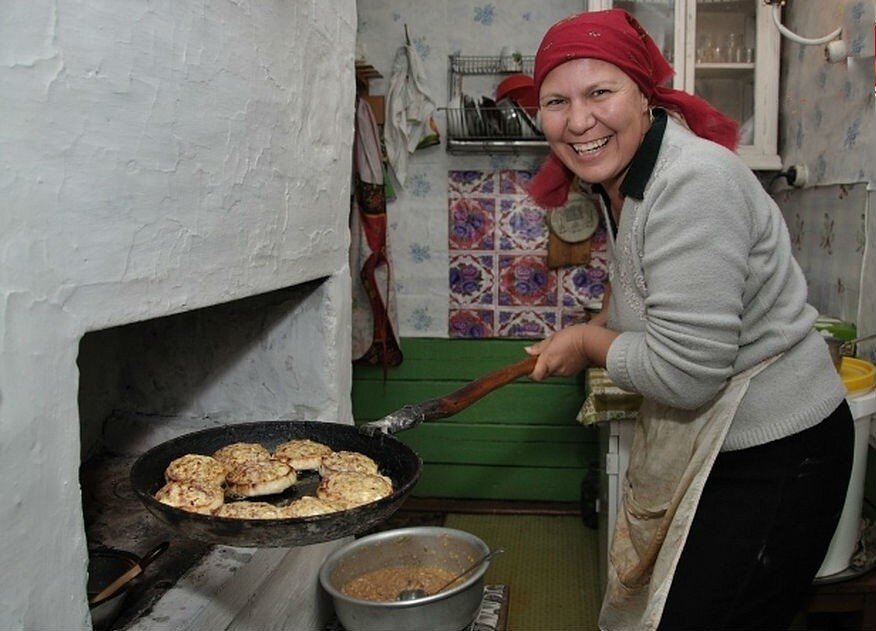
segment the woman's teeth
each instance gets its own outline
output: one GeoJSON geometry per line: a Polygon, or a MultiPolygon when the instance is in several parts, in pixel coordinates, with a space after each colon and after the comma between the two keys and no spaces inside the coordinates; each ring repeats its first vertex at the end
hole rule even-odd
{"type": "Polygon", "coordinates": [[[610,138],[606,137],[604,138],[586,143],[576,144],[571,145],[578,155],[582,154],[594,152],[605,146],[608,142],[610,138]]]}

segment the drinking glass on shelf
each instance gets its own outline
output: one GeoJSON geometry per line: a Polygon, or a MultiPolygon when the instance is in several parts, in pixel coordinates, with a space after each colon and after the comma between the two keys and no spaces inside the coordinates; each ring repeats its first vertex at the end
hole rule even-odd
{"type": "Polygon", "coordinates": [[[711,36],[702,36],[700,39],[700,44],[697,50],[696,61],[699,63],[708,63],[714,61],[714,48],[711,36]]]}
{"type": "Polygon", "coordinates": [[[725,61],[732,63],[738,63],[742,61],[743,57],[743,53],[742,49],[739,45],[737,35],[734,33],[730,33],[727,39],[725,57],[725,61]]]}

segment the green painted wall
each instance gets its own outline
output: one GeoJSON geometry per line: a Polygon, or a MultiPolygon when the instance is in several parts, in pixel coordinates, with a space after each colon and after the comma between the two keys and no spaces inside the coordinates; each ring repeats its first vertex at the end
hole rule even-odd
{"type": "MultiPolygon", "coordinates": [[[[579,379],[553,378],[539,384],[522,378],[491,393],[451,418],[426,423],[396,436],[417,451],[424,460],[423,474],[412,495],[419,497],[557,501],[579,501],[582,481],[597,459],[598,440],[596,430],[580,426],[574,418],[587,396],[583,376],[579,379]]],[[[405,405],[443,396],[491,371],[525,358],[523,347],[529,342],[514,340],[461,340],[411,338],[402,340],[404,360],[401,366],[384,371],[380,368],[354,367],[353,410],[357,423],[375,420],[405,405]]]]}

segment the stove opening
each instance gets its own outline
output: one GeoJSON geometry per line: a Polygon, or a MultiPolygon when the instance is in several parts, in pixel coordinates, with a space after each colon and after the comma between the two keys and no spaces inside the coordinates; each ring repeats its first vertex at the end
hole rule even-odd
{"type": "Polygon", "coordinates": [[[114,625],[118,628],[138,617],[212,548],[209,544],[184,538],[148,513],[132,491],[128,476],[132,462],[148,448],[182,434],[228,423],[283,419],[320,420],[338,394],[335,360],[327,355],[334,352],[326,338],[326,299],[322,279],[274,292],[201,309],[88,333],[80,339],[78,359],[81,456],[80,478],[86,534],[89,550],[121,550],[141,557],[165,540],[171,546],[131,584],[114,625]]]}

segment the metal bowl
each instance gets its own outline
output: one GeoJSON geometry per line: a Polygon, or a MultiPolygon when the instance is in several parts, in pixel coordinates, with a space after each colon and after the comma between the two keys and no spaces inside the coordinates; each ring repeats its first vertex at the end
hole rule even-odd
{"type": "Polygon", "coordinates": [[[477,614],[483,597],[484,575],[490,565],[486,562],[457,585],[445,591],[412,601],[377,602],[353,598],[340,591],[349,581],[371,571],[389,567],[419,565],[444,568],[452,573],[459,573],[489,551],[488,546],[478,537],[460,530],[438,527],[411,527],[380,532],[354,541],[340,548],[327,557],[320,570],[319,577],[321,585],[333,598],[336,613],[345,631],[459,631],[471,623],[477,614]]]}

